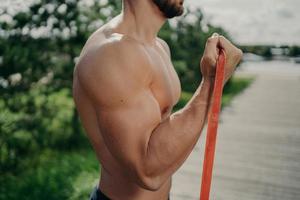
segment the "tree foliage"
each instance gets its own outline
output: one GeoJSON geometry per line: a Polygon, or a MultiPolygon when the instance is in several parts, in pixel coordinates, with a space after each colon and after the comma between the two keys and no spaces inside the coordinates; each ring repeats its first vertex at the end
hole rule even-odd
{"type": "MultiPolygon", "coordinates": [[[[22,168],[21,161],[38,153],[42,150],[48,148],[68,149],[86,145],[83,139],[83,131],[73,102],[71,93],[73,69],[81,49],[91,33],[121,11],[121,1],[50,0],[38,0],[25,10],[14,14],[4,11],[3,15],[10,16],[8,21],[0,21],[0,90],[1,94],[0,103],[0,160],[1,172],[10,171],[15,173],[22,168]]],[[[198,9],[193,11],[190,10],[174,24],[166,23],[159,34],[170,46],[174,65],[180,77],[183,90],[193,92],[201,81],[199,63],[204,47],[207,38],[214,32],[227,35],[221,28],[204,23],[202,11],[198,9]]]]}

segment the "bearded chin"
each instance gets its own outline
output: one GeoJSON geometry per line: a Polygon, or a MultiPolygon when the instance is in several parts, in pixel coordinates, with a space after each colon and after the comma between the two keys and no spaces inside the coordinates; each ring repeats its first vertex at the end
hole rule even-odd
{"type": "Polygon", "coordinates": [[[171,0],[153,0],[153,1],[164,15],[167,18],[171,18],[182,15],[184,10],[182,6],[178,6],[174,3],[171,2],[171,0]]]}

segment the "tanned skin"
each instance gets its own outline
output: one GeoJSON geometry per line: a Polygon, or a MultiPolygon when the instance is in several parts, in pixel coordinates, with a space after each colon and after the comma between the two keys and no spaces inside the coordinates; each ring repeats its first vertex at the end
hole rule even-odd
{"type": "MultiPolygon", "coordinates": [[[[224,84],[230,77],[242,57],[242,52],[225,38],[216,34],[207,40],[204,54],[201,60],[199,69],[202,73],[203,77],[202,81],[192,98],[185,107],[171,115],[172,107],[178,102],[181,92],[179,79],[171,62],[169,46],[163,40],[157,37],[157,33],[168,17],[162,11],[152,0],[124,0],[122,13],[114,18],[91,35],[83,49],[74,70],[73,93],[74,100],[83,126],[101,164],[101,177],[99,183],[100,190],[111,199],[118,200],[167,200],[171,186],[171,177],[174,173],[183,163],[191,152],[197,141],[204,126],[211,101],[215,72],[215,66],[220,47],[225,50],[227,58],[225,68],[226,77],[224,84]]],[[[182,7],[182,0],[168,0],[175,6],[182,7]]]]}

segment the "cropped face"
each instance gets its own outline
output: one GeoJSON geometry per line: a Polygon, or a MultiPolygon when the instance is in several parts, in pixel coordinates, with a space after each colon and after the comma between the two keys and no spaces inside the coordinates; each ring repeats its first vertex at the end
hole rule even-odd
{"type": "Polygon", "coordinates": [[[184,11],[184,9],[183,4],[184,0],[153,0],[153,2],[157,5],[160,10],[164,15],[167,18],[171,18],[182,15],[184,11]]]}

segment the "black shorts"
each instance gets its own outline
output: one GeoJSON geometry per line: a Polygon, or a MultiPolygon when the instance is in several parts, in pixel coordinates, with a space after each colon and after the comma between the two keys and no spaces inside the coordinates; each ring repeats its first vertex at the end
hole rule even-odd
{"type": "Polygon", "coordinates": [[[88,200],[112,200],[108,197],[103,193],[102,192],[98,187],[97,185],[93,190],[90,196],[90,199],[88,200]]]}

